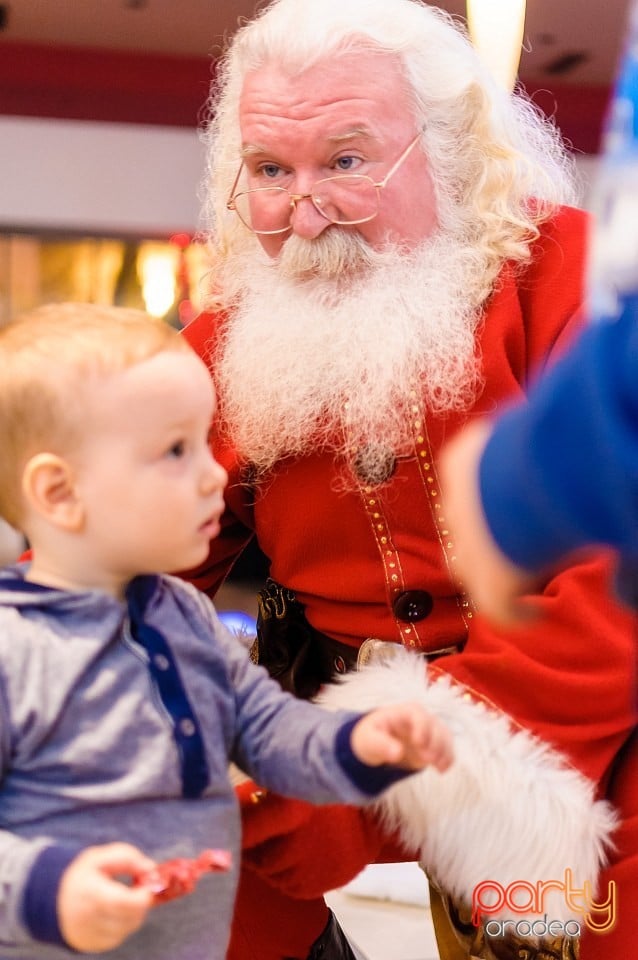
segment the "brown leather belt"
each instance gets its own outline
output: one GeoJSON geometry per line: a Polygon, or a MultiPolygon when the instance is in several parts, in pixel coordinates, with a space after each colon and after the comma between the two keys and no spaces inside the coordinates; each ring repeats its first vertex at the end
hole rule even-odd
{"type": "MultiPolygon", "coordinates": [[[[368,638],[358,647],[342,643],[316,630],[308,625],[321,660],[324,675],[341,675],[351,670],[357,669],[371,663],[389,659],[399,650],[403,649],[400,644],[375,638],[368,638]]],[[[412,652],[429,662],[460,652],[465,644],[459,643],[429,651],[414,648],[412,652]]]]}

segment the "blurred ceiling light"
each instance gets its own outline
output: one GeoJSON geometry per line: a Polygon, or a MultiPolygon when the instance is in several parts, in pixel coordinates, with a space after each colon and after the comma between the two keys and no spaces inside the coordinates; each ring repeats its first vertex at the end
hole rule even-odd
{"type": "Polygon", "coordinates": [[[166,315],[175,302],[176,292],[176,275],[178,267],[179,252],[167,245],[143,244],[140,249],[137,260],[137,267],[146,311],[153,316],[161,318],[166,315]]]}
{"type": "Polygon", "coordinates": [[[471,39],[482,58],[498,82],[508,90],[512,90],[516,80],[520,58],[524,29],[526,0],[467,0],[467,11],[468,27],[471,39]]]}

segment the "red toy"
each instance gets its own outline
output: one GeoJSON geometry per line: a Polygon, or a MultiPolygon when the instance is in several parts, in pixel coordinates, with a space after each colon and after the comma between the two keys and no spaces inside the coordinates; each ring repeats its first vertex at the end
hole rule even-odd
{"type": "Polygon", "coordinates": [[[201,875],[207,872],[226,872],[231,869],[232,857],[229,851],[218,849],[206,849],[196,859],[178,858],[168,860],[137,876],[134,882],[135,886],[146,886],[152,892],[155,905],[192,893],[201,875]]]}

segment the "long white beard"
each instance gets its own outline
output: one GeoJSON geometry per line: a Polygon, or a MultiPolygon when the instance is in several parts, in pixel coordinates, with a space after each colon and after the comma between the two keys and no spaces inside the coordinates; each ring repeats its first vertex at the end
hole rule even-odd
{"type": "Polygon", "coordinates": [[[475,352],[475,333],[485,281],[485,265],[472,246],[439,235],[411,253],[395,248],[375,252],[356,235],[332,229],[313,242],[290,237],[279,260],[267,261],[254,253],[238,255],[233,266],[233,287],[242,292],[231,314],[218,358],[217,379],[223,422],[241,456],[261,474],[283,458],[326,448],[351,460],[365,452],[373,472],[375,460],[404,452],[411,441],[414,402],[436,413],[467,408],[480,387],[480,364],[475,352]]]}

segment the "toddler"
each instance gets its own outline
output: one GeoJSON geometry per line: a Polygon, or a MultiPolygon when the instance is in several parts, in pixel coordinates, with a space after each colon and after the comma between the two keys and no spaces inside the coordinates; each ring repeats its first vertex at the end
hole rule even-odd
{"type": "Polygon", "coordinates": [[[417,704],[406,703],[362,714],[327,711],[283,693],[220,622],[208,598],[167,572],[200,564],[218,532],[227,473],[211,456],[208,439],[215,401],[209,372],[181,336],[167,325],[135,311],[78,304],[44,307],[0,329],[0,514],[27,537],[32,559],[0,570],[0,959],[50,960],[98,954],[121,960],[221,960],[225,955],[237,875],[241,824],[228,770],[230,760],[266,788],[313,802],[366,804],[393,782],[431,763],[443,772],[452,761],[449,732],[417,704]],[[165,859],[196,857],[206,848],[229,849],[234,861],[230,872],[206,874],[189,896],[155,906],[151,887],[133,882],[165,859]]]}

